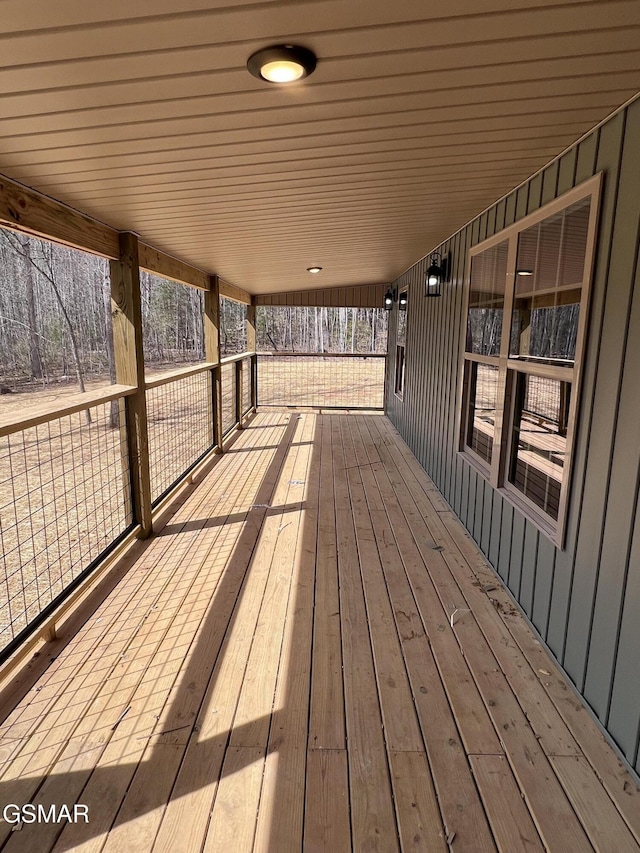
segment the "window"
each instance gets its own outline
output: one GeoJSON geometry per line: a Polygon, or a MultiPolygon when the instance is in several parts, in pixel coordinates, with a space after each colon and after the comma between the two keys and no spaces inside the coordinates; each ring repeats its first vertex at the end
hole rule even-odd
{"type": "Polygon", "coordinates": [[[561,547],[568,495],[572,437],[586,319],[600,183],[599,175],[471,250],[471,257],[463,359],[463,399],[459,450],[498,488],[561,547]]]}
{"type": "Polygon", "coordinates": [[[396,338],[396,358],[395,381],[395,394],[402,399],[404,387],[405,365],[406,329],[407,322],[408,290],[405,289],[400,292],[398,299],[397,327],[396,338]]]}

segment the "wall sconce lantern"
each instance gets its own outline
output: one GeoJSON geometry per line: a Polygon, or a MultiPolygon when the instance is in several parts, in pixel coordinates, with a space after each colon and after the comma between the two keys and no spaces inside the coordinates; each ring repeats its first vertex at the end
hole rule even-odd
{"type": "Polygon", "coordinates": [[[405,290],[400,294],[398,304],[399,310],[406,311],[407,309],[407,291],[405,290]]]}
{"type": "Polygon", "coordinates": [[[385,294],[384,299],[384,306],[383,304],[384,309],[388,311],[392,310],[393,306],[393,303],[395,300],[394,292],[390,287],[385,294]]]}
{"type": "Polygon", "coordinates": [[[430,297],[434,296],[438,298],[441,294],[441,285],[443,281],[447,280],[448,272],[448,256],[443,259],[439,252],[435,252],[431,254],[429,266],[426,273],[425,286],[425,296],[430,297]]]}

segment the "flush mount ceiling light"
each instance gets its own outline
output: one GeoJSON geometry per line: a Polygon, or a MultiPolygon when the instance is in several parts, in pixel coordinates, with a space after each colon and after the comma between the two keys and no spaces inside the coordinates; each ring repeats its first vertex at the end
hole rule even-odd
{"type": "Polygon", "coordinates": [[[533,274],[533,270],[527,269],[521,269],[516,271],[516,275],[523,276],[532,276],[533,274]]]}
{"type": "Polygon", "coordinates": [[[303,47],[291,45],[275,45],[259,50],[250,57],[247,62],[247,67],[250,73],[259,79],[274,83],[290,83],[305,78],[315,70],[316,64],[316,56],[309,50],[303,47]]]}
{"type": "Polygon", "coordinates": [[[312,274],[318,274],[321,270],[322,272],[322,267],[318,266],[314,266],[307,268],[307,272],[311,273],[312,274]]]}

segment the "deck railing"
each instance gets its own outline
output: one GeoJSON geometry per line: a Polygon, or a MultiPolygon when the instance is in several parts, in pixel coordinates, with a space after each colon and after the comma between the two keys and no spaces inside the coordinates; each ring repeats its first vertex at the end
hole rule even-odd
{"type": "Polygon", "coordinates": [[[76,395],[48,410],[35,410],[30,416],[4,420],[0,427],[0,545],[2,568],[0,575],[0,650],[6,658],[19,643],[26,631],[44,620],[65,594],[74,588],[134,524],[124,400],[136,390],[125,386],[113,386],[102,391],[76,395]]]}
{"type": "Polygon", "coordinates": [[[148,486],[134,494],[133,481],[140,468],[140,458],[133,458],[129,448],[126,398],[137,394],[136,387],[114,385],[98,391],[70,396],[62,403],[3,419],[0,425],[0,662],[8,658],[29,634],[53,636],[61,605],[105,558],[178,483],[213,450],[223,450],[223,440],[252,410],[255,398],[255,354],[245,353],[223,359],[221,364],[204,363],[151,377],[145,380],[146,434],[138,443],[148,462],[148,486]],[[216,409],[220,405],[222,429],[218,436],[216,409]],[[216,394],[216,372],[221,380],[220,403],[216,394]],[[141,500],[150,502],[146,509],[139,506],[141,500]]]}
{"type": "Polygon", "coordinates": [[[258,386],[258,402],[260,406],[295,406],[321,408],[359,409],[383,409],[386,354],[318,353],[304,353],[262,352],[257,355],[259,381],[258,386]]]}

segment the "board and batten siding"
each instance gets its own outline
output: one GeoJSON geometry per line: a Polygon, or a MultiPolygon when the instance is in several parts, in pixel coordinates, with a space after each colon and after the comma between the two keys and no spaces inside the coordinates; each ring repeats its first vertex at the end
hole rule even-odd
{"type": "Polygon", "coordinates": [[[397,305],[392,312],[389,339],[389,364],[385,397],[388,416],[487,557],[575,685],[636,772],[640,773],[640,674],[640,511],[638,499],[640,460],[640,98],[609,119],[531,179],[481,214],[438,248],[452,257],[452,274],[439,299],[423,297],[428,255],[394,282],[395,287],[409,286],[404,400],[395,395],[393,386],[397,305]],[[604,173],[590,309],[574,448],[574,457],[564,550],[558,548],[457,452],[464,293],[468,281],[468,249],[598,173],[604,173]]]}

